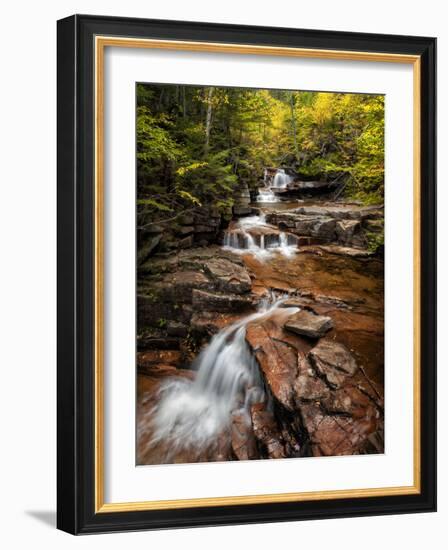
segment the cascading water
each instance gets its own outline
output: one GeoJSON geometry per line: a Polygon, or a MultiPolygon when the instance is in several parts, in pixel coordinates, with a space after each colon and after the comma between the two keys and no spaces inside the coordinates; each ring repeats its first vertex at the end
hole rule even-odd
{"type": "Polygon", "coordinates": [[[293,181],[293,178],[287,174],[286,174],[284,169],[278,169],[274,177],[272,188],[283,189],[285,189],[290,182],[293,181]]]}
{"type": "Polygon", "coordinates": [[[259,189],[256,199],[257,202],[266,203],[276,203],[280,201],[280,199],[275,195],[271,189],[267,188],[263,189],[259,189]]]}
{"type": "Polygon", "coordinates": [[[279,231],[275,228],[266,223],[265,214],[258,216],[252,216],[240,219],[237,224],[225,233],[224,238],[224,247],[230,249],[234,252],[239,253],[251,253],[261,260],[269,258],[273,252],[278,252],[289,257],[297,251],[297,239],[294,235],[279,231]]]}
{"type": "Polygon", "coordinates": [[[245,338],[248,323],[274,314],[287,317],[299,310],[295,307],[289,308],[280,307],[284,298],[270,305],[265,300],[260,306],[258,311],[222,330],[212,338],[209,344],[197,358],[196,363],[197,376],[194,381],[177,377],[167,380],[159,390],[158,402],[148,416],[152,433],[151,445],[163,443],[168,447],[165,458],[168,463],[176,453],[184,451],[193,452],[199,455],[216,445],[218,436],[230,428],[232,418],[232,414],[241,414],[250,422],[250,406],[255,403],[265,402],[269,405],[258,364],[251,352],[245,338]]]}

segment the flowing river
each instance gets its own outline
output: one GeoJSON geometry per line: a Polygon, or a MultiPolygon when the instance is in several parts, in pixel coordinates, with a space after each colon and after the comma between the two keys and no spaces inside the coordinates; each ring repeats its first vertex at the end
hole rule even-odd
{"type": "Polygon", "coordinates": [[[381,354],[383,313],[382,263],[372,260],[367,263],[355,259],[325,254],[315,255],[300,253],[295,235],[282,231],[266,222],[265,212],[278,206],[268,201],[263,203],[261,214],[233,220],[225,234],[223,248],[242,257],[246,266],[254,276],[252,283],[252,292],[260,297],[256,312],[244,315],[218,332],[196,358],[190,369],[196,372],[195,378],[167,377],[160,385],[157,398],[146,410],[144,421],[139,423],[139,439],[149,441],[149,446],[158,450],[152,463],[189,462],[206,460],[211,451],[214,460],[219,459],[219,445],[225,440],[224,447],[228,446],[228,435],[235,415],[244,423],[251,423],[251,406],[262,402],[269,411],[271,398],[265,387],[258,363],[246,342],[246,327],[257,320],[272,319],[281,326],[288,317],[299,311],[299,307],[284,307],[285,298],[299,286],[315,296],[331,295],[335,304],[328,304],[328,311],[336,321],[334,336],[363,359],[362,366],[376,382],[382,384],[383,378],[381,354]],[[352,303],[357,305],[341,309],[340,303],[352,303]]]}

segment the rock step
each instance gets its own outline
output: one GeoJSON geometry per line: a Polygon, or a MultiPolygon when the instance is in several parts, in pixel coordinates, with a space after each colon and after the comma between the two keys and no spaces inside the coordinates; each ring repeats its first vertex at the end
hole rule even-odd
{"type": "Polygon", "coordinates": [[[330,317],[318,315],[312,311],[305,309],[301,309],[300,311],[290,317],[285,324],[284,328],[294,333],[311,338],[319,338],[325,335],[333,327],[333,323],[330,317]]]}
{"type": "Polygon", "coordinates": [[[252,296],[241,295],[226,293],[209,292],[200,290],[194,289],[192,295],[192,303],[194,309],[201,309],[205,311],[230,312],[237,310],[239,311],[250,308],[254,306],[254,300],[252,296]]]}

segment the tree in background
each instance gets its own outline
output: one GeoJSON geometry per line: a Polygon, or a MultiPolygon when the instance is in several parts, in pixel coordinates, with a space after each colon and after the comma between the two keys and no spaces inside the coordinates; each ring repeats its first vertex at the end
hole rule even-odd
{"type": "Polygon", "coordinates": [[[384,195],[384,96],[372,95],[192,86],[138,84],[137,90],[137,172],[139,226],[159,220],[175,220],[179,215],[202,205],[214,208],[226,216],[230,216],[235,190],[239,183],[246,183],[254,190],[260,185],[265,166],[291,166],[304,178],[343,181],[345,196],[366,203],[381,203],[384,195]]]}

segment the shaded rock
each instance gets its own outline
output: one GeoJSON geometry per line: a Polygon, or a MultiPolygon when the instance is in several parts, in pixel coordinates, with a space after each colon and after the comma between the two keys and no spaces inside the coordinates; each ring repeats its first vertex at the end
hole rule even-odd
{"type": "Polygon", "coordinates": [[[151,235],[156,234],[160,234],[164,233],[165,229],[162,225],[160,225],[151,223],[146,225],[145,226],[143,230],[142,228],[142,233],[146,235],[147,234],[151,235]]]}
{"type": "Polygon", "coordinates": [[[189,235],[177,241],[177,247],[180,248],[188,248],[192,247],[194,242],[194,238],[193,235],[189,235]]]}
{"type": "Polygon", "coordinates": [[[212,233],[216,231],[216,225],[213,223],[208,223],[206,224],[205,222],[201,224],[196,224],[194,228],[195,233],[212,233]]]}
{"type": "Polygon", "coordinates": [[[185,338],[188,334],[188,328],[185,324],[175,321],[169,321],[166,328],[168,336],[174,336],[182,338],[185,338]]]}
{"type": "Polygon", "coordinates": [[[253,430],[254,435],[269,458],[283,458],[287,456],[282,438],[281,432],[275,420],[273,413],[267,410],[264,403],[258,403],[251,406],[251,414],[253,430]]]}
{"type": "Polygon", "coordinates": [[[353,242],[355,239],[357,243],[362,242],[358,235],[361,229],[361,222],[358,220],[353,220],[341,220],[336,223],[336,233],[339,243],[343,245],[347,245],[354,244],[353,242]],[[354,238],[358,236],[358,240],[354,238]]]}
{"type": "Polygon", "coordinates": [[[181,226],[178,231],[179,234],[183,236],[189,235],[193,233],[194,231],[194,226],[190,225],[191,226],[181,226]]]}
{"type": "Polygon", "coordinates": [[[377,233],[381,233],[384,229],[384,219],[368,219],[364,221],[364,225],[366,229],[370,232],[377,233]]]}
{"type": "Polygon", "coordinates": [[[205,265],[205,270],[210,277],[217,282],[217,289],[225,292],[226,291],[237,293],[245,293],[251,291],[251,280],[246,270],[243,266],[236,264],[228,259],[220,257],[220,258],[209,259],[205,265]]]}
{"type": "Polygon", "coordinates": [[[335,234],[336,222],[333,218],[327,217],[301,216],[297,216],[294,226],[297,234],[301,236],[317,237],[318,238],[330,242],[335,238],[335,234]]]}
{"type": "Polygon", "coordinates": [[[303,309],[290,317],[284,325],[286,329],[300,335],[306,336],[312,338],[320,338],[334,326],[330,317],[318,315],[308,310],[303,309]]]}
{"type": "Polygon", "coordinates": [[[194,331],[205,335],[212,336],[228,325],[238,320],[241,316],[240,314],[228,313],[222,313],[214,311],[202,311],[193,313],[190,324],[190,328],[194,331]]]}
{"type": "Polygon", "coordinates": [[[252,208],[248,206],[234,206],[233,208],[233,212],[234,216],[246,216],[251,214],[252,212],[252,208]]]}
{"type": "Polygon", "coordinates": [[[234,192],[234,200],[236,206],[248,206],[250,202],[250,191],[247,183],[241,181],[234,192]]]}
{"type": "Polygon", "coordinates": [[[177,272],[167,274],[162,280],[163,294],[166,297],[172,297],[177,302],[184,302],[191,303],[193,289],[212,289],[213,285],[205,274],[200,271],[175,271],[177,272]]]}
{"type": "Polygon", "coordinates": [[[328,204],[321,206],[317,205],[311,206],[305,206],[299,207],[294,210],[294,213],[311,216],[328,216],[335,219],[353,219],[357,220],[362,219],[371,219],[384,217],[384,211],[382,207],[374,205],[370,206],[361,206],[350,204],[328,204]]]}
{"type": "Polygon", "coordinates": [[[357,364],[354,358],[344,345],[328,340],[322,340],[309,352],[309,357],[312,365],[316,370],[318,375],[322,376],[329,385],[333,387],[337,387],[341,385],[345,382],[346,378],[354,375],[358,368],[357,364]]]}
{"type": "Polygon", "coordinates": [[[180,224],[188,226],[192,226],[194,222],[194,218],[193,214],[182,214],[178,219],[180,224]]]}
{"type": "Polygon", "coordinates": [[[258,451],[250,417],[245,413],[239,411],[235,411],[232,413],[231,434],[231,442],[233,451],[238,460],[246,460],[258,458],[258,451]]]}
{"type": "Polygon", "coordinates": [[[194,289],[192,295],[192,299],[193,307],[197,310],[225,312],[232,312],[236,310],[242,310],[247,309],[253,306],[253,301],[251,296],[223,293],[215,293],[194,289]]]}
{"type": "Polygon", "coordinates": [[[137,335],[137,347],[138,351],[157,350],[166,350],[179,349],[180,345],[180,341],[178,337],[167,337],[164,331],[160,331],[160,334],[156,333],[150,334],[137,335]]]}
{"type": "Polygon", "coordinates": [[[137,260],[137,265],[139,266],[143,264],[149,257],[153,252],[162,240],[162,234],[157,234],[150,238],[145,239],[144,243],[138,247],[137,260]]]}

